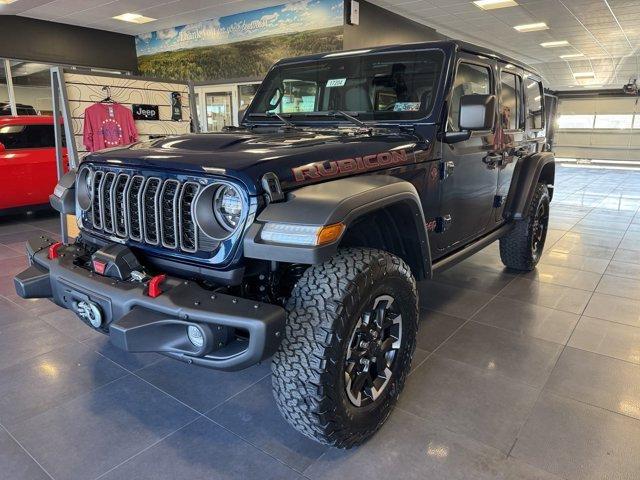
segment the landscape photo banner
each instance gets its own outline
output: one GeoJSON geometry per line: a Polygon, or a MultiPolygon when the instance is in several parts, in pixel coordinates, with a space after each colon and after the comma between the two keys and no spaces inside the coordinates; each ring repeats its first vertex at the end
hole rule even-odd
{"type": "Polygon", "coordinates": [[[164,52],[227,44],[249,40],[261,37],[286,34],[335,27],[343,25],[343,0],[304,0],[300,1],[212,19],[197,23],[174,27],[139,35],[135,38],[138,57],[164,52]]]}

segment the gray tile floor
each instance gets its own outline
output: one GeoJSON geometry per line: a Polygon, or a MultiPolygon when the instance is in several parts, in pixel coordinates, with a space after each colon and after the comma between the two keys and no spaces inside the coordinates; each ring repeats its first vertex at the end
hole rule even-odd
{"type": "Polygon", "coordinates": [[[261,365],[232,375],[200,369],[152,355],[123,354],[72,316],[47,301],[19,299],[13,291],[12,276],[25,266],[22,242],[30,236],[57,232],[57,219],[47,216],[0,219],[0,477],[10,479],[268,479],[302,478],[529,479],[632,479],[640,472],[640,184],[640,172],[559,167],[546,254],[536,271],[522,276],[504,270],[494,245],[421,286],[422,321],[414,367],[397,409],[382,430],[366,445],[346,452],[322,447],[297,434],[280,419],[270,393],[269,365],[261,365]]]}

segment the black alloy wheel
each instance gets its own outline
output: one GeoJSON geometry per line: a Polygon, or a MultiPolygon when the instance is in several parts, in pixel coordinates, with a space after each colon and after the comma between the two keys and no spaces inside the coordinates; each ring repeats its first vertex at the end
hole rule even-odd
{"type": "Polygon", "coordinates": [[[549,219],[549,212],[548,203],[540,202],[537,209],[533,223],[532,230],[532,238],[531,242],[532,256],[535,262],[537,262],[542,254],[546,238],[549,219]]]}
{"type": "Polygon", "coordinates": [[[347,348],[344,372],[347,396],[353,405],[357,407],[366,406],[376,401],[385,390],[393,374],[395,360],[401,345],[402,335],[402,317],[394,304],[394,298],[388,295],[381,295],[374,299],[370,308],[363,313],[356,324],[347,348]]]}

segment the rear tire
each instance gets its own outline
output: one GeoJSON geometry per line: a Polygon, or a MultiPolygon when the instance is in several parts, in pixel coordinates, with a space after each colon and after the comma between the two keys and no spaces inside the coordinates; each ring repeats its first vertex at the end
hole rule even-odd
{"type": "Polygon", "coordinates": [[[379,429],[390,414],[403,387],[415,348],[418,319],[418,305],[416,283],[407,265],[400,259],[384,251],[360,248],[350,248],[341,251],[327,262],[309,268],[295,286],[287,305],[288,316],[285,336],[272,364],[273,391],[278,408],[286,420],[301,433],[321,443],[347,449],[362,443],[379,429]]]}
{"type": "Polygon", "coordinates": [[[500,254],[503,264],[508,268],[521,271],[532,271],[539,261],[542,254],[548,228],[550,199],[547,187],[544,183],[538,183],[526,216],[523,220],[516,221],[513,229],[506,235],[500,239],[500,254]]]}

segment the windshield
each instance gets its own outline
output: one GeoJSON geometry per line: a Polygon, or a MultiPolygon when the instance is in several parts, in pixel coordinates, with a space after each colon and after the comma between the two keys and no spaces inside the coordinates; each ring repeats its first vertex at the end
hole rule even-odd
{"type": "Polygon", "coordinates": [[[425,50],[421,51],[380,53],[365,55],[335,56],[330,55],[318,60],[294,64],[286,64],[275,68],[269,73],[247,113],[246,119],[255,120],[264,117],[278,122],[274,112],[292,120],[316,120],[314,116],[321,117],[337,111],[345,112],[361,120],[404,120],[422,118],[428,115],[433,105],[443,65],[444,54],[438,50],[425,50]]]}

